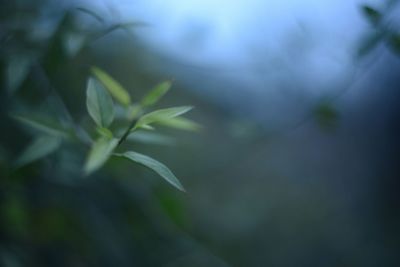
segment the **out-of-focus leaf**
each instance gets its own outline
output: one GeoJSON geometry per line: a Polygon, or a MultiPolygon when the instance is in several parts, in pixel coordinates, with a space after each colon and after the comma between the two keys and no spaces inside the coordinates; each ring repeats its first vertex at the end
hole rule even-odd
{"type": "Polygon", "coordinates": [[[74,29],[76,29],[75,22],[75,18],[72,12],[68,11],[64,13],[62,18],[59,22],[54,32],[49,39],[47,48],[43,58],[43,66],[48,74],[54,74],[70,57],[65,48],[65,41],[64,37],[66,33],[70,32],[74,29]]]}
{"type": "Polygon", "coordinates": [[[66,130],[63,129],[60,125],[53,121],[48,120],[44,118],[34,117],[29,117],[25,115],[24,116],[18,115],[13,115],[12,117],[22,123],[43,133],[45,133],[49,135],[54,136],[66,138],[70,137],[71,133],[66,130]]]}
{"type": "Polygon", "coordinates": [[[361,8],[363,13],[373,25],[374,25],[378,24],[381,20],[382,16],[381,12],[372,7],[367,5],[363,5],[361,8]]]}
{"type": "Polygon", "coordinates": [[[61,140],[59,137],[51,136],[41,136],[36,139],[24,150],[20,156],[16,161],[16,166],[20,167],[40,159],[52,153],[59,148],[61,144],[61,140]]]}
{"type": "Polygon", "coordinates": [[[164,126],[165,126],[182,130],[194,131],[198,131],[203,127],[197,123],[188,119],[181,117],[175,117],[165,120],[161,121],[158,123],[164,126]]]}
{"type": "Polygon", "coordinates": [[[391,49],[396,53],[400,55],[400,34],[395,34],[390,37],[388,42],[391,49]]]}
{"type": "Polygon", "coordinates": [[[365,56],[375,49],[383,39],[385,37],[384,36],[383,32],[379,31],[378,32],[374,32],[371,34],[370,34],[363,39],[361,44],[358,50],[358,57],[363,57],[365,56]]]}
{"type": "Polygon", "coordinates": [[[95,76],[95,77],[101,81],[110,93],[117,101],[126,106],[128,106],[131,102],[130,96],[128,92],[116,81],[110,76],[98,67],[92,67],[92,72],[95,76]]]}
{"type": "Polygon", "coordinates": [[[88,175],[97,170],[107,161],[113,151],[116,147],[118,143],[118,139],[111,139],[103,137],[101,137],[94,143],[93,144],[87,158],[84,168],[84,172],[87,176],[88,175]]]}
{"type": "Polygon", "coordinates": [[[104,20],[101,16],[89,9],[82,7],[77,7],[76,10],[84,13],[91,16],[100,22],[104,22],[104,20]]]}
{"type": "Polygon", "coordinates": [[[136,21],[138,22],[132,22],[118,23],[112,26],[112,27],[116,29],[120,28],[125,29],[129,29],[135,27],[141,27],[148,26],[150,25],[144,22],[136,21]]]}
{"type": "Polygon", "coordinates": [[[96,34],[92,40],[96,40],[105,36],[115,31],[120,29],[128,31],[129,30],[134,27],[147,26],[148,26],[148,24],[141,22],[129,22],[127,23],[117,23],[110,26],[100,31],[96,34]]]}
{"type": "Polygon", "coordinates": [[[139,27],[148,26],[148,24],[143,22],[127,22],[125,23],[117,23],[113,25],[112,25],[103,31],[100,35],[101,36],[103,36],[116,30],[120,29],[124,30],[128,30],[134,27],[139,27]]]}
{"type": "Polygon", "coordinates": [[[31,62],[30,61],[26,56],[22,56],[14,55],[9,61],[6,68],[6,72],[5,76],[6,80],[6,86],[10,93],[14,93],[21,85],[26,78],[29,72],[31,62]]]}
{"type": "Polygon", "coordinates": [[[86,42],[86,38],[84,34],[77,32],[68,32],[70,33],[65,33],[62,37],[63,41],[62,44],[66,55],[70,57],[74,57],[84,46],[86,42]]]}
{"type": "Polygon", "coordinates": [[[97,127],[96,130],[101,136],[105,137],[110,139],[113,138],[113,134],[109,129],[101,127],[97,127]]]}
{"type": "Polygon", "coordinates": [[[142,106],[149,106],[153,105],[159,101],[169,90],[171,88],[172,82],[170,81],[166,81],[159,84],[153,89],[143,98],[141,102],[142,106]]]}
{"type": "Polygon", "coordinates": [[[168,136],[153,132],[143,131],[136,131],[132,133],[127,137],[127,140],[137,142],[148,144],[165,145],[171,145],[175,144],[176,140],[175,139],[168,136]]]}
{"type": "Polygon", "coordinates": [[[139,128],[147,130],[155,130],[155,128],[149,125],[145,124],[144,125],[140,125],[140,126],[136,128],[139,128]]]}
{"type": "Polygon", "coordinates": [[[157,110],[147,114],[141,117],[136,125],[135,129],[136,128],[142,127],[144,125],[148,125],[152,123],[161,122],[165,121],[170,119],[181,115],[191,110],[194,107],[188,106],[183,106],[181,107],[176,107],[157,110]]]}
{"type": "Polygon", "coordinates": [[[143,111],[142,106],[138,104],[133,104],[135,105],[130,105],[127,112],[127,116],[126,117],[130,120],[132,120],[139,117],[142,113],[143,111]]]}
{"type": "Polygon", "coordinates": [[[320,127],[324,129],[332,129],[336,127],[339,119],[339,115],[337,111],[331,104],[327,103],[319,103],[314,110],[314,115],[316,120],[320,127]]]}
{"type": "Polygon", "coordinates": [[[162,177],[173,186],[182,191],[186,191],[185,190],[180,182],[174,174],[165,165],[150,157],[136,152],[130,151],[129,151],[122,154],[116,154],[116,156],[121,156],[129,159],[135,162],[143,165],[149,168],[154,171],[162,177]]]}
{"type": "Polygon", "coordinates": [[[108,127],[112,122],[114,118],[114,105],[111,97],[108,93],[104,88],[102,84],[95,79],[89,77],[87,88],[87,101],[86,101],[88,112],[92,118],[99,127],[108,127]]]}

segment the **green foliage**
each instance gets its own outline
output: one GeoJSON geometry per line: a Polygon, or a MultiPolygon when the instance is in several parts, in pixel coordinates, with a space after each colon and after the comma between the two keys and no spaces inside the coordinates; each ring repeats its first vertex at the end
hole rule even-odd
{"type": "Polygon", "coordinates": [[[29,72],[29,68],[31,63],[29,58],[27,56],[23,55],[17,55],[9,60],[7,65],[6,68],[6,73],[5,73],[7,85],[6,86],[8,90],[10,93],[14,93],[21,85],[26,78],[29,72]]]}
{"type": "Polygon", "coordinates": [[[114,118],[114,104],[111,97],[99,82],[93,78],[89,78],[87,88],[87,103],[86,101],[88,112],[92,118],[99,127],[108,127],[112,122],[114,118]]]}
{"type": "Polygon", "coordinates": [[[68,138],[72,135],[71,134],[68,130],[64,129],[60,124],[55,121],[48,118],[36,116],[20,115],[12,115],[13,118],[25,125],[41,133],[42,133],[62,138],[68,138]]]}
{"type": "Polygon", "coordinates": [[[161,83],[158,85],[152,90],[142,99],[141,104],[144,107],[153,105],[156,103],[168,92],[172,85],[171,81],[166,81],[162,83],[161,83]]]}
{"type": "Polygon", "coordinates": [[[61,144],[61,140],[59,137],[51,136],[39,136],[24,150],[20,156],[16,161],[16,166],[20,167],[42,158],[52,153],[59,148],[61,144]]]}
{"type": "MultiPolygon", "coordinates": [[[[159,252],[148,249],[147,243],[157,246],[176,243],[181,234],[170,235],[173,225],[164,224],[163,220],[167,219],[159,207],[162,200],[154,198],[154,192],[162,189],[167,199],[169,195],[184,197],[169,184],[183,191],[183,186],[166,166],[153,159],[138,153],[134,159],[128,160],[114,154],[124,154],[132,149],[146,153],[146,147],[154,156],[161,147],[150,148],[155,145],[175,145],[178,138],[147,125],[132,130],[143,115],[158,110],[156,105],[169,90],[172,84],[169,80],[156,85],[141,99],[133,100],[129,94],[129,84],[123,86],[106,72],[97,67],[85,68],[98,60],[104,59],[109,53],[94,54],[99,39],[115,30],[141,25],[137,23],[121,23],[111,16],[102,16],[86,8],[59,9],[56,1],[50,5],[23,0],[16,3],[10,1],[4,6],[1,31],[0,62],[4,86],[0,92],[0,116],[4,125],[1,132],[3,142],[0,146],[0,244],[0,266],[158,266],[161,262],[153,257],[159,252]],[[148,191],[148,183],[130,170],[135,165],[152,167],[151,175],[161,175],[160,184],[148,191]],[[101,174],[108,166],[112,167],[105,180],[101,174]],[[106,162],[113,156],[112,165],[106,162]]],[[[177,216],[185,210],[173,210],[177,216]]]]}
{"type": "Polygon", "coordinates": [[[161,125],[177,129],[191,131],[198,131],[201,129],[201,125],[186,118],[182,117],[174,117],[172,118],[167,119],[169,120],[164,120],[157,122],[161,125]]]}
{"type": "Polygon", "coordinates": [[[122,154],[116,154],[116,156],[119,156],[124,157],[130,159],[130,160],[143,165],[149,168],[154,171],[162,177],[173,186],[182,191],[186,191],[185,190],[182,185],[176,177],[165,165],[150,157],[136,152],[130,151],[129,151],[122,154]]]}
{"type": "Polygon", "coordinates": [[[194,107],[187,106],[184,106],[180,107],[176,107],[164,109],[157,110],[152,112],[145,115],[140,118],[135,126],[134,130],[141,127],[145,125],[149,125],[155,123],[159,123],[166,122],[191,110],[194,107]]]}
{"type": "Polygon", "coordinates": [[[96,78],[100,80],[104,85],[113,97],[122,104],[126,106],[130,104],[131,102],[130,96],[128,92],[116,81],[110,76],[106,73],[100,69],[96,67],[92,67],[92,72],[96,78]]]}
{"type": "Polygon", "coordinates": [[[103,137],[100,137],[98,140],[93,143],[85,164],[84,169],[85,174],[88,175],[97,170],[108,160],[111,155],[111,154],[116,147],[118,143],[118,140],[113,138],[111,139],[103,137]]]}
{"type": "MultiPolygon", "coordinates": [[[[158,124],[173,128],[185,130],[195,130],[199,128],[198,124],[186,119],[179,117],[193,108],[189,106],[175,107],[156,110],[145,114],[145,109],[156,104],[169,90],[172,85],[170,81],[162,82],[153,89],[138,103],[131,103],[131,98],[127,90],[104,71],[96,67],[92,67],[93,77],[89,77],[87,84],[86,97],[86,103],[88,114],[94,120],[93,132],[97,133],[95,137],[89,137],[97,140],[90,144],[90,148],[83,167],[83,174],[89,175],[101,168],[112,155],[122,155],[137,163],[144,165],[152,169],[172,185],[183,191],[183,187],[174,174],[163,164],[147,156],[134,152],[125,152],[121,154],[116,150],[120,148],[124,142],[140,142],[150,144],[174,144],[174,139],[160,134],[143,131],[137,131],[141,128],[154,130],[151,124],[158,124]],[[119,118],[118,128],[112,128],[116,109],[122,110],[126,116],[119,118]],[[112,97],[118,101],[114,105],[112,97]]],[[[59,148],[62,139],[74,142],[83,141],[79,136],[87,133],[79,126],[72,127],[72,130],[67,130],[57,123],[41,118],[33,118],[25,116],[12,116],[17,120],[45,135],[38,138],[25,150],[17,161],[17,166],[22,166],[40,159],[54,152],[59,148]]]]}

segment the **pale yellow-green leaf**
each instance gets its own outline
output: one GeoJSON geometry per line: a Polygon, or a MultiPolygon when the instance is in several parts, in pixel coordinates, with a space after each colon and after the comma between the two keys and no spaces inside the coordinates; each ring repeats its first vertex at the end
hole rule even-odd
{"type": "Polygon", "coordinates": [[[87,87],[87,97],[86,102],[88,113],[99,127],[108,127],[112,122],[114,118],[115,111],[114,110],[114,104],[112,99],[108,92],[106,91],[101,83],[95,79],[89,77],[87,87]]]}
{"type": "Polygon", "coordinates": [[[178,129],[182,130],[193,131],[197,131],[201,130],[202,126],[199,124],[195,122],[185,118],[181,117],[175,117],[167,120],[160,121],[159,124],[163,125],[164,126],[178,129]]]}
{"type": "Polygon", "coordinates": [[[142,99],[141,104],[144,107],[153,105],[159,101],[169,90],[171,88],[172,82],[170,81],[166,81],[161,83],[156,86],[142,99]]]}
{"type": "Polygon", "coordinates": [[[115,80],[109,75],[98,67],[92,67],[92,72],[95,77],[102,82],[107,89],[114,98],[119,102],[125,106],[128,106],[131,102],[130,96],[128,92],[124,89],[122,85],[115,80]]]}
{"type": "Polygon", "coordinates": [[[154,123],[161,122],[181,115],[191,110],[193,108],[190,106],[184,106],[180,107],[176,107],[157,110],[144,115],[139,120],[135,128],[138,128],[143,126],[144,125],[148,125],[154,123]]]}
{"type": "Polygon", "coordinates": [[[108,160],[111,154],[116,147],[118,143],[118,139],[111,139],[103,137],[101,137],[95,142],[93,144],[86,160],[86,162],[84,166],[84,172],[87,176],[88,175],[97,170],[108,160]]]}

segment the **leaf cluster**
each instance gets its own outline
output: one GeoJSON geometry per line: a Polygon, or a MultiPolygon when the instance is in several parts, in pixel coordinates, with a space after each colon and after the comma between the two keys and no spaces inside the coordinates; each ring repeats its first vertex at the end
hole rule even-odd
{"type": "Polygon", "coordinates": [[[89,175],[101,168],[112,156],[125,158],[135,163],[140,164],[154,171],[172,185],[180,190],[184,191],[183,186],[174,174],[162,163],[150,157],[134,151],[117,151],[124,142],[139,142],[165,144],[174,140],[170,137],[155,133],[155,127],[159,125],[184,130],[195,131],[201,129],[198,124],[181,116],[191,110],[191,106],[174,107],[149,111],[170,90],[172,83],[168,80],[157,85],[151,90],[138,102],[133,102],[129,93],[124,87],[104,71],[97,67],[93,67],[87,82],[86,95],[86,103],[87,111],[93,122],[94,136],[90,136],[84,129],[75,125],[64,126],[54,120],[47,120],[24,114],[12,115],[14,119],[39,133],[22,153],[15,163],[18,168],[45,157],[57,151],[63,143],[74,142],[82,142],[90,146],[83,168],[83,174],[89,175]],[[122,110],[122,116],[116,116],[116,109],[122,110]],[[118,125],[114,127],[113,123],[119,119],[118,125]],[[82,130],[87,139],[82,138],[81,134],[82,130]]]}

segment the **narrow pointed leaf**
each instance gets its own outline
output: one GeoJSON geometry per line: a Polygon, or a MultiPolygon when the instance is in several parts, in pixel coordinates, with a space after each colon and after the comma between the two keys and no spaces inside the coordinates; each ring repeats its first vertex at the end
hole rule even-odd
{"type": "Polygon", "coordinates": [[[185,118],[181,117],[175,117],[167,120],[160,121],[159,124],[163,125],[164,126],[178,129],[182,130],[193,131],[198,131],[203,127],[197,123],[185,118]]]}
{"type": "Polygon", "coordinates": [[[110,139],[102,137],[99,139],[93,144],[91,149],[88,155],[84,168],[84,172],[87,176],[88,175],[97,170],[108,160],[111,154],[116,147],[118,143],[118,139],[110,139]]]}
{"type": "Polygon", "coordinates": [[[191,110],[193,108],[189,106],[183,106],[181,107],[176,107],[157,110],[153,112],[147,114],[141,117],[138,122],[136,126],[136,128],[142,127],[143,125],[147,125],[153,123],[165,121],[170,119],[181,115],[191,110]]]}
{"type": "Polygon", "coordinates": [[[25,125],[26,125],[38,131],[52,136],[56,136],[60,137],[67,138],[69,137],[71,133],[64,129],[59,125],[55,122],[48,119],[36,117],[30,116],[32,117],[17,115],[12,115],[12,117],[25,125]]]}
{"type": "Polygon", "coordinates": [[[153,130],[155,130],[155,128],[149,125],[145,124],[144,125],[140,125],[140,126],[136,128],[139,128],[152,131],[153,130]]]}
{"type": "Polygon", "coordinates": [[[153,105],[159,101],[169,90],[171,88],[172,82],[170,81],[166,81],[159,84],[153,89],[143,98],[141,102],[142,106],[149,106],[153,105]]]}
{"type": "Polygon", "coordinates": [[[112,122],[114,118],[114,105],[111,97],[100,82],[92,78],[89,78],[87,88],[87,101],[86,101],[88,112],[92,118],[99,127],[108,127],[112,122]]]}
{"type": "Polygon", "coordinates": [[[379,23],[381,21],[382,17],[382,13],[376,9],[370,6],[365,5],[363,6],[362,7],[362,11],[366,17],[367,17],[370,22],[371,23],[375,25],[379,23]]]}
{"type": "Polygon", "coordinates": [[[130,151],[129,151],[122,154],[118,154],[118,156],[121,156],[129,159],[137,163],[141,164],[154,171],[167,181],[169,183],[178,189],[182,191],[186,191],[185,190],[180,182],[174,174],[165,165],[150,157],[136,152],[130,151]]]}
{"type": "Polygon", "coordinates": [[[21,167],[25,165],[40,159],[52,153],[59,148],[61,144],[61,140],[59,137],[51,136],[41,136],[36,139],[24,150],[20,156],[16,161],[16,166],[21,167]]]}
{"type": "Polygon", "coordinates": [[[122,104],[126,106],[128,106],[131,102],[130,96],[128,92],[115,80],[105,72],[102,70],[96,67],[92,67],[92,72],[97,79],[101,81],[101,82],[115,99],[122,104]]]}
{"type": "Polygon", "coordinates": [[[30,61],[26,56],[14,56],[8,63],[6,69],[5,77],[6,79],[6,86],[10,93],[14,93],[21,85],[29,74],[29,70],[31,62],[30,61]]]}

